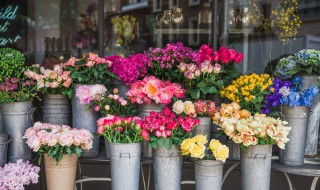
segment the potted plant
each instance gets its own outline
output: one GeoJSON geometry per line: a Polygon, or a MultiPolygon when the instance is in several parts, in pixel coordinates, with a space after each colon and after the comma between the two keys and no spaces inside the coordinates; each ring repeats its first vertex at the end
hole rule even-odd
{"type": "Polygon", "coordinates": [[[37,65],[32,65],[32,67],[24,73],[27,78],[35,80],[39,92],[42,92],[44,95],[44,104],[42,108],[43,110],[43,122],[50,123],[58,125],[69,125],[70,121],[70,103],[69,98],[71,98],[73,91],[71,87],[73,81],[70,76],[70,71],[65,71],[61,64],[59,65],[54,65],[53,69],[46,69],[37,65]]]}
{"type": "MultiPolygon", "coordinates": [[[[93,53],[89,53],[89,55],[80,59],[76,59],[75,57],[70,58],[67,62],[63,64],[63,68],[68,71],[72,71],[70,75],[73,81],[74,89],[75,91],[83,85],[92,85],[99,84],[107,86],[111,83],[111,79],[116,76],[108,70],[111,66],[112,62],[99,57],[93,53]]],[[[80,129],[81,128],[86,128],[93,134],[96,130],[96,121],[99,117],[98,113],[94,112],[93,107],[87,107],[80,102],[79,98],[77,98],[76,93],[73,93],[72,102],[72,127],[80,129]]],[[[91,151],[83,153],[81,157],[95,157],[99,154],[98,148],[93,148],[91,151]]],[[[98,147],[99,142],[99,138],[95,136],[94,144],[98,147]]]]}
{"type": "Polygon", "coordinates": [[[241,183],[242,189],[259,189],[266,190],[270,189],[271,158],[272,156],[272,145],[277,144],[280,149],[284,149],[286,144],[289,140],[288,135],[291,128],[286,126],[288,122],[270,117],[268,117],[264,114],[257,113],[253,116],[246,110],[240,110],[240,107],[231,106],[226,104],[225,108],[222,108],[214,115],[213,120],[221,127],[221,131],[224,133],[234,142],[241,145],[241,183]]]}
{"type": "Polygon", "coordinates": [[[109,144],[110,151],[111,173],[111,179],[112,177],[111,185],[113,190],[138,190],[139,188],[140,161],[141,155],[141,143],[142,139],[141,132],[141,117],[134,117],[130,116],[122,117],[111,115],[107,115],[106,117],[100,118],[97,122],[98,127],[97,132],[99,135],[104,137],[108,140],[109,144]]]}
{"type": "Polygon", "coordinates": [[[179,147],[183,140],[190,137],[192,131],[197,124],[199,124],[199,120],[194,118],[190,116],[183,117],[183,116],[176,117],[174,113],[170,111],[170,110],[167,106],[161,113],[157,112],[151,111],[150,115],[145,117],[142,121],[141,126],[142,130],[141,134],[144,139],[149,142],[150,146],[154,149],[154,165],[155,187],[156,190],[160,190],[166,187],[170,187],[170,189],[175,190],[181,189],[180,185],[181,181],[182,163],[182,159],[180,149],[179,147]]]}
{"type": "Polygon", "coordinates": [[[5,167],[0,167],[0,189],[11,190],[20,189],[24,189],[24,185],[29,185],[30,183],[35,184],[39,183],[38,182],[40,168],[31,164],[27,161],[23,162],[22,160],[19,160],[15,163],[9,163],[4,166],[5,167]]]}
{"type": "Polygon", "coordinates": [[[88,150],[92,148],[93,136],[89,131],[85,129],[81,129],[71,128],[65,125],[54,125],[47,123],[36,122],[33,126],[27,129],[23,137],[27,139],[28,146],[35,152],[38,152],[39,156],[39,165],[44,157],[44,162],[46,174],[46,178],[47,186],[48,190],[59,189],[70,190],[74,189],[76,175],[77,163],[78,157],[80,157],[83,150],[88,150]]]}
{"type": "Polygon", "coordinates": [[[14,139],[9,143],[8,152],[8,158],[9,162],[15,162],[20,159],[27,160],[31,159],[31,150],[27,146],[25,142],[22,138],[23,134],[28,127],[32,125],[32,117],[34,109],[32,104],[32,100],[37,97],[36,90],[35,82],[26,78],[24,72],[28,67],[23,67],[24,63],[24,58],[23,54],[18,51],[12,49],[4,49],[0,49],[1,56],[3,59],[0,61],[1,71],[7,73],[0,77],[2,82],[0,84],[0,102],[2,110],[2,121],[4,132],[8,134],[10,138],[14,139]],[[8,60],[10,63],[6,66],[5,66],[8,60]],[[6,61],[3,61],[4,58],[6,61]]]}
{"type": "Polygon", "coordinates": [[[206,135],[199,134],[191,138],[185,139],[181,144],[181,151],[183,156],[189,156],[196,159],[195,164],[195,176],[196,190],[208,190],[206,189],[221,190],[222,188],[223,164],[229,156],[229,149],[226,145],[222,145],[218,140],[212,139],[210,142],[208,147],[206,147],[207,141],[206,135]],[[205,152],[208,148],[208,153],[205,152]]]}
{"type": "MultiPolygon", "coordinates": [[[[319,82],[320,72],[320,51],[312,49],[303,49],[295,54],[281,59],[276,67],[275,71],[275,75],[282,78],[291,78],[295,76],[300,76],[302,80],[302,89],[305,90],[309,88],[313,85],[320,86],[320,80],[319,82]]],[[[306,144],[305,153],[307,155],[317,155],[317,149],[318,135],[320,119],[320,114],[318,110],[320,109],[320,95],[317,95],[313,100],[310,110],[313,114],[311,114],[309,118],[307,136],[308,136],[306,144]]]]}

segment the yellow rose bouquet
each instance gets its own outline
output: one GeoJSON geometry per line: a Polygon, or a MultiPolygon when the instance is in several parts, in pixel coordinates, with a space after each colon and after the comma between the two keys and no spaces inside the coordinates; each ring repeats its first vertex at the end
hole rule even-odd
{"type": "Polygon", "coordinates": [[[229,156],[229,149],[226,145],[222,145],[218,140],[212,139],[209,144],[209,148],[204,145],[208,142],[205,135],[199,134],[192,138],[185,139],[182,143],[180,149],[181,147],[181,151],[182,155],[187,156],[198,159],[211,160],[219,160],[223,162],[227,161],[226,160],[229,156]],[[207,156],[205,153],[206,149],[209,149],[207,156]]]}
{"type": "Polygon", "coordinates": [[[261,113],[261,108],[265,101],[265,97],[268,93],[268,89],[272,84],[272,78],[267,74],[263,74],[259,75],[255,74],[241,76],[233,81],[231,85],[224,87],[220,93],[220,97],[228,99],[231,102],[235,101],[235,102],[239,103],[241,108],[249,111],[253,113],[261,113]]]}

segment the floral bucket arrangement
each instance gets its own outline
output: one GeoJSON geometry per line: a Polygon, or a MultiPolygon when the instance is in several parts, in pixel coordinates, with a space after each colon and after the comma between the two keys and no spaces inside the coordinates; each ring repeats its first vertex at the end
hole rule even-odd
{"type": "Polygon", "coordinates": [[[78,157],[80,157],[83,150],[88,150],[92,148],[93,136],[88,130],[84,129],[79,129],[71,128],[65,125],[54,125],[46,123],[36,122],[33,126],[27,129],[23,137],[27,139],[28,146],[35,152],[38,152],[40,157],[39,159],[39,163],[44,159],[47,186],[48,190],[60,189],[69,190],[73,190],[74,188],[76,175],[77,163],[78,157]]]}
{"type": "Polygon", "coordinates": [[[9,163],[4,166],[5,167],[0,168],[0,189],[7,190],[24,190],[26,185],[33,184],[37,184],[38,182],[40,167],[35,166],[31,164],[27,161],[23,162],[22,160],[19,160],[15,163],[9,163]]]}
{"type": "Polygon", "coordinates": [[[212,139],[210,142],[208,147],[206,147],[207,141],[208,143],[206,136],[200,134],[191,138],[185,139],[181,144],[181,149],[182,155],[191,157],[196,159],[195,164],[195,181],[197,190],[207,190],[205,189],[222,190],[223,164],[229,156],[229,148],[226,146],[221,144],[218,140],[212,139]]]}
{"type": "Polygon", "coordinates": [[[144,139],[149,142],[150,146],[154,149],[154,167],[155,185],[155,189],[159,190],[162,189],[171,189],[176,190],[180,189],[181,182],[182,164],[182,158],[181,153],[179,147],[183,140],[190,137],[192,131],[197,124],[199,124],[199,120],[189,116],[184,117],[182,116],[177,117],[167,106],[162,112],[155,112],[151,111],[150,115],[145,117],[142,121],[141,127],[142,131],[141,134],[144,139]]]}
{"type": "Polygon", "coordinates": [[[250,112],[246,110],[241,110],[239,104],[235,103],[223,104],[221,109],[214,114],[213,120],[221,127],[221,131],[224,133],[234,142],[241,145],[241,181],[242,189],[270,189],[271,158],[272,156],[272,145],[277,144],[280,149],[284,149],[286,144],[289,140],[288,135],[291,128],[286,126],[287,122],[267,116],[263,114],[256,113],[253,117],[250,112]]]}
{"type": "Polygon", "coordinates": [[[129,116],[125,117],[121,117],[112,115],[107,115],[106,117],[100,118],[97,122],[98,129],[97,132],[99,135],[104,137],[109,141],[111,172],[111,183],[112,189],[117,190],[121,190],[125,189],[132,190],[139,190],[140,161],[141,157],[141,143],[142,139],[141,132],[141,118],[136,116],[135,117],[129,116]]]}

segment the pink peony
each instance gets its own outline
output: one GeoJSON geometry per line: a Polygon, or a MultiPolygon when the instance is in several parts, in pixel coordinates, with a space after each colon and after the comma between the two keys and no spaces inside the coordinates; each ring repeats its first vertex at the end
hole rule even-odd
{"type": "Polygon", "coordinates": [[[60,136],[58,140],[59,144],[62,146],[71,146],[73,143],[73,135],[72,133],[67,131],[68,132],[63,132],[60,136]]]}

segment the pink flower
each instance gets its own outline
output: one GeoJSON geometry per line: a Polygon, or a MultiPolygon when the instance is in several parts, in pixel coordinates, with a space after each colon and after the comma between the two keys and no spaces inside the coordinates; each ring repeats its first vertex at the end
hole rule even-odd
{"type": "Polygon", "coordinates": [[[219,74],[221,70],[221,65],[217,63],[214,65],[213,71],[215,74],[219,74]]]}
{"type": "Polygon", "coordinates": [[[156,103],[160,103],[166,105],[170,103],[173,96],[173,94],[171,90],[170,86],[167,88],[161,88],[159,92],[159,100],[161,101],[157,102],[156,100],[156,103]]]}
{"type": "Polygon", "coordinates": [[[229,59],[233,60],[235,57],[237,52],[233,49],[229,49],[228,51],[229,59]]]}
{"type": "Polygon", "coordinates": [[[160,137],[162,134],[160,130],[156,130],[154,134],[155,134],[156,137],[160,137]]]}
{"type": "Polygon", "coordinates": [[[88,67],[92,67],[95,63],[94,61],[87,61],[85,65],[88,67]]]}
{"type": "Polygon", "coordinates": [[[194,73],[193,73],[189,71],[188,71],[184,73],[184,75],[187,79],[192,80],[194,77],[194,73]]]}
{"type": "Polygon", "coordinates": [[[173,82],[170,86],[170,89],[174,95],[178,98],[183,98],[186,91],[187,90],[182,89],[181,85],[174,83],[173,82]]]}
{"type": "Polygon", "coordinates": [[[34,135],[36,134],[36,130],[33,128],[28,128],[25,133],[23,137],[24,138],[29,138],[34,135]]]}
{"type": "Polygon", "coordinates": [[[100,106],[96,105],[95,104],[94,109],[96,112],[100,111],[100,106]]]}
{"type": "Polygon", "coordinates": [[[59,142],[61,146],[71,146],[73,143],[73,136],[71,132],[65,132],[61,134],[58,140],[58,142],[59,142]]]}
{"type": "Polygon", "coordinates": [[[129,103],[125,100],[124,100],[120,102],[122,106],[125,106],[129,103]]]}
{"type": "Polygon", "coordinates": [[[85,104],[89,103],[93,99],[90,94],[90,87],[86,85],[83,85],[79,87],[76,91],[76,97],[78,97],[80,101],[81,104],[85,104]]]}
{"type": "Polygon", "coordinates": [[[99,58],[98,55],[97,55],[93,53],[89,53],[89,58],[88,56],[89,60],[94,61],[95,61],[99,58]]]}
{"type": "Polygon", "coordinates": [[[243,58],[243,54],[242,53],[238,53],[236,54],[234,59],[235,63],[240,63],[241,62],[243,58]]]}
{"type": "Polygon", "coordinates": [[[72,80],[73,79],[69,78],[63,83],[63,87],[64,86],[68,88],[69,88],[70,84],[71,86],[72,80]]]}
{"type": "Polygon", "coordinates": [[[149,141],[150,140],[149,135],[150,134],[146,131],[144,130],[142,131],[141,132],[141,136],[147,141],[149,141]]]}
{"type": "Polygon", "coordinates": [[[99,126],[97,130],[98,135],[99,134],[103,134],[104,132],[104,128],[101,126],[99,126]]]}
{"type": "Polygon", "coordinates": [[[121,125],[122,121],[120,117],[116,116],[117,117],[114,117],[113,121],[115,125],[121,125]]]}
{"type": "Polygon", "coordinates": [[[212,58],[213,61],[216,62],[220,60],[220,56],[218,52],[214,52],[212,58]]]}
{"type": "Polygon", "coordinates": [[[27,142],[28,146],[32,149],[33,149],[34,152],[37,152],[41,146],[41,144],[40,139],[35,135],[31,135],[33,136],[28,137],[27,142]]]}
{"type": "Polygon", "coordinates": [[[205,114],[207,111],[207,103],[206,103],[201,100],[199,100],[195,102],[194,105],[195,109],[197,114],[205,114]]]}
{"type": "Polygon", "coordinates": [[[153,76],[149,76],[151,77],[147,77],[142,80],[145,81],[146,84],[144,90],[147,96],[152,99],[157,99],[158,94],[161,83],[161,81],[153,76]]]}

